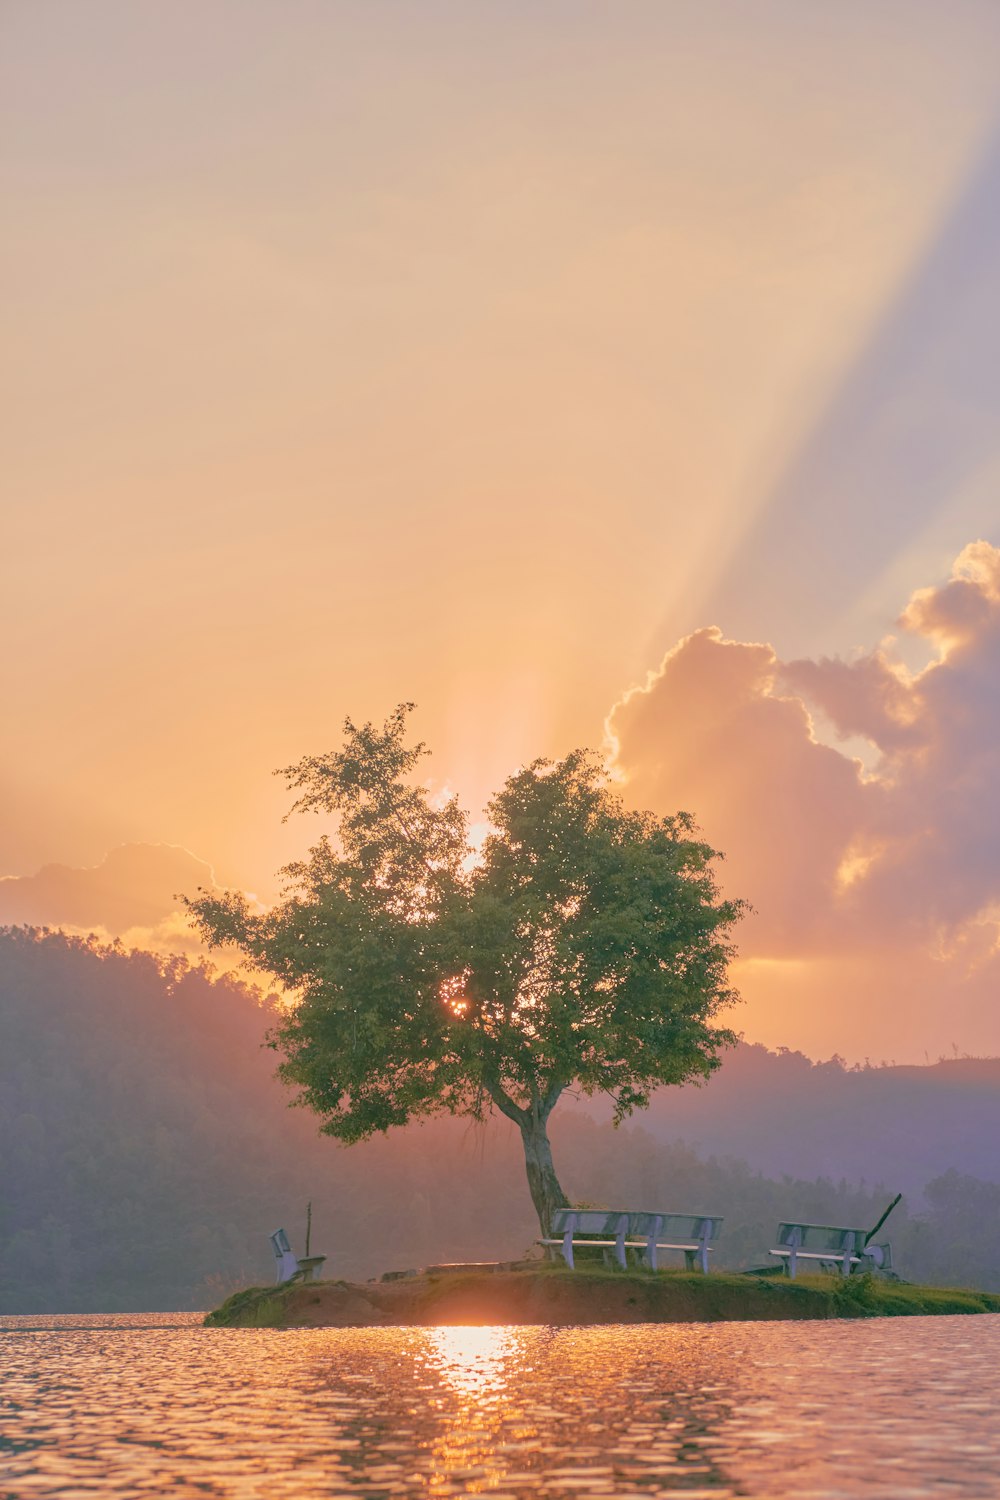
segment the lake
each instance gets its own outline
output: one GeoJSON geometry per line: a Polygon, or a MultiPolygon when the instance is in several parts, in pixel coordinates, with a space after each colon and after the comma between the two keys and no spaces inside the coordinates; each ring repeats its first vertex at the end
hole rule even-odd
{"type": "Polygon", "coordinates": [[[574,1496],[792,1497],[809,1500],[862,1495],[907,1500],[931,1496],[1000,1496],[1000,1316],[913,1318],[891,1320],[551,1328],[523,1327],[332,1330],[205,1330],[194,1314],[0,1318],[0,1495],[5,1500],[97,1500],[157,1496],[180,1500],[311,1500],[315,1497],[574,1496]]]}

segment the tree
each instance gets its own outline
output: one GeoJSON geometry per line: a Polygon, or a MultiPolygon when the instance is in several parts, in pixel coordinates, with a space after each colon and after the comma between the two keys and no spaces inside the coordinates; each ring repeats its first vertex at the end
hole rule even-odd
{"type": "Polygon", "coordinates": [[[212,945],[235,944],[257,970],[277,979],[299,998],[271,1033],[270,1042],[283,1056],[278,1073],[320,1117],[323,1132],[349,1143],[441,1109],[480,1120],[494,1107],[518,1125],[523,1141],[529,1187],[544,1237],[550,1233],[553,1211],[567,1203],[554,1169],[546,1123],[560,1095],[572,1086],[612,1097],[616,1122],[647,1103],[652,1087],[708,1076],[735,1035],[711,1022],[736,996],[726,983],[731,931],[745,903],[719,899],[712,870],[717,853],[701,841],[687,813],[661,818],[624,809],[593,754],[577,750],[558,762],[539,760],[512,775],[488,807],[492,828],[478,855],[470,847],[467,818],[455,799],[438,802],[412,777],[426,747],[406,744],[407,703],[381,726],[346,724],[342,750],[307,758],[279,773],[300,794],[291,811],[337,815],[338,845],[322,836],[305,861],[287,866],[284,896],[270,912],[255,914],[241,894],[202,895],[188,905],[212,945]]]}

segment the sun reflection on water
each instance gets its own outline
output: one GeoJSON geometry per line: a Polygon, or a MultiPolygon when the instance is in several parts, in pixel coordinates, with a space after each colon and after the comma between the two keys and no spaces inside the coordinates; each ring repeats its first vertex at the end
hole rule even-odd
{"type": "Polygon", "coordinates": [[[499,1325],[474,1327],[444,1327],[427,1330],[428,1356],[452,1389],[461,1394],[480,1397],[501,1392],[505,1384],[505,1365],[515,1348],[515,1329],[499,1325]]]}
{"type": "Polygon", "coordinates": [[[650,1367],[632,1329],[508,1327],[440,1328],[424,1332],[424,1367],[438,1382],[435,1404],[439,1425],[431,1444],[430,1493],[552,1494],[639,1496],[676,1490],[723,1500],[735,1492],[718,1458],[718,1428],[730,1415],[729,1401],[720,1393],[739,1384],[739,1371],[715,1355],[715,1382],[707,1384],[699,1333],[684,1325],[656,1330],[657,1367],[650,1367]]]}
{"type": "Polygon", "coordinates": [[[992,1436],[1000,1386],[1000,1317],[880,1320],[867,1324],[804,1324],[269,1330],[207,1330],[178,1322],[0,1320],[0,1500],[159,1500],[438,1500],[465,1495],[514,1500],[683,1496],[687,1500],[834,1500],[915,1500],[961,1494],[963,1500],[993,1500],[1000,1492],[1000,1450],[992,1436]]]}
{"type": "Polygon", "coordinates": [[[469,1494],[502,1491],[510,1484],[510,1457],[517,1443],[529,1444],[535,1436],[534,1426],[524,1425],[507,1378],[513,1369],[520,1369],[523,1340],[518,1329],[502,1326],[432,1328],[426,1331],[424,1358],[428,1371],[444,1384],[438,1403],[442,1419],[431,1445],[432,1468],[428,1489],[434,1495],[454,1492],[456,1487],[469,1494]]]}

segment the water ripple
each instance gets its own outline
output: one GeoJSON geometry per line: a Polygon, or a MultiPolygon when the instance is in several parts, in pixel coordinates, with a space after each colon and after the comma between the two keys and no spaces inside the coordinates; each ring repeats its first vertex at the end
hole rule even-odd
{"type": "Polygon", "coordinates": [[[155,1495],[203,1500],[321,1500],[327,1497],[623,1497],[682,1495],[688,1500],[744,1496],[822,1500],[860,1496],[907,1500],[946,1495],[993,1500],[1000,1492],[1000,1317],[882,1320],[860,1323],[777,1323],[564,1328],[525,1327],[341,1330],[206,1330],[187,1315],[0,1319],[0,1495],[5,1500],[131,1500],[155,1495]]]}

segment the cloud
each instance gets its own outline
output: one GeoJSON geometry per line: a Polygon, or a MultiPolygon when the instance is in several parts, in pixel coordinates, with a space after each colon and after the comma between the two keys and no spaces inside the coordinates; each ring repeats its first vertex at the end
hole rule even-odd
{"type": "Polygon", "coordinates": [[[923,637],[937,649],[937,659],[912,678],[878,652],[850,664],[833,661],[787,664],[783,676],[828,715],[841,733],[863,732],[879,755],[876,777],[881,796],[868,802],[866,820],[855,829],[857,839],[872,849],[872,859],[853,895],[892,930],[941,944],[956,943],[1000,904],[1000,549],[978,541],[962,551],[947,584],[915,593],[900,618],[903,630],[923,637]]]}
{"type": "Polygon", "coordinates": [[[121,936],[135,929],[170,932],[179,938],[185,919],[181,914],[180,894],[193,895],[199,887],[217,888],[212,867],[179,845],[132,843],[113,848],[99,864],[81,869],[62,864],[48,864],[32,875],[0,877],[0,924],[48,925],[121,936]]]}
{"type": "Polygon", "coordinates": [[[758,912],[753,922],[756,946],[786,954],[799,948],[836,897],[836,874],[849,850],[854,829],[866,821],[863,804],[873,795],[856,762],[815,740],[804,701],[779,691],[780,665],[771,647],[728,641],[712,627],[689,636],[670,652],[643,688],[631,692],[614,709],[610,719],[618,769],[626,775],[626,799],[665,812],[681,807],[695,815],[712,845],[726,852],[725,887],[751,901],[758,912]]]}
{"type": "Polygon", "coordinates": [[[1000,549],[980,540],[964,549],[946,583],[914,593],[900,616],[899,629],[928,643],[935,657],[924,670],[913,674],[894,656],[892,640],[855,659],[779,661],[770,646],[727,640],[712,627],[680,641],[648,679],[614,706],[607,724],[627,800],[665,812],[681,807],[695,814],[709,841],[726,854],[721,883],[757,908],[741,935],[745,991],[786,996],[786,1007],[813,1004],[857,1021],[882,993],[894,1018],[921,1016],[929,1026],[936,996],[987,1046],[1000,1051],[1000,1010],[995,1001],[1000,962],[1000,549]],[[848,752],[845,740],[868,742],[863,759],[848,752]]]}

